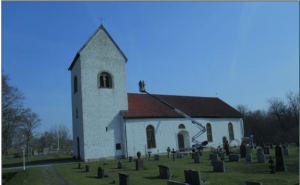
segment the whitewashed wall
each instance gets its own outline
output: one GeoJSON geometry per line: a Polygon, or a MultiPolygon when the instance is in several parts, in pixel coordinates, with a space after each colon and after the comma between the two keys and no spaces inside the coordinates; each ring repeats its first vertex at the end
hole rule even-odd
{"type": "Polygon", "coordinates": [[[82,100],[81,79],[80,62],[80,58],[78,58],[75,64],[72,69],[71,74],[71,87],[72,107],[72,118],[73,122],[72,126],[73,128],[73,151],[74,151],[73,155],[77,157],[78,157],[77,137],[79,137],[80,157],[83,158],[84,156],[83,140],[84,138],[83,134],[82,115],[82,100]],[[74,95],[74,77],[77,76],[77,91],[74,95]],[[78,118],[76,118],[76,108],[78,111],[78,118]]]}
{"type": "Polygon", "coordinates": [[[124,58],[113,43],[101,28],[80,53],[81,63],[82,98],[83,115],[84,145],[84,152],[85,150],[84,161],[93,160],[124,155],[124,150],[116,150],[116,143],[121,143],[122,149],[124,149],[123,136],[124,132],[122,132],[122,119],[120,114],[120,110],[127,110],[128,108],[126,77],[126,63],[124,58]],[[97,81],[97,75],[102,72],[106,72],[110,74],[112,78],[113,88],[98,88],[97,81]]]}
{"type": "MultiPolygon", "coordinates": [[[[128,156],[136,156],[137,151],[141,151],[144,156],[148,151],[152,151],[152,154],[161,153],[166,152],[167,147],[174,148],[176,151],[178,148],[178,141],[177,134],[182,131],[188,132],[189,137],[189,141],[184,143],[188,143],[191,145],[186,147],[190,147],[194,144],[190,139],[199,132],[199,128],[188,120],[183,118],[167,118],[163,119],[126,119],[126,128],[128,148],[128,156]],[[152,149],[147,149],[146,127],[151,124],[155,129],[156,148],[152,149]],[[185,129],[177,129],[180,124],[185,124],[185,129]]],[[[216,147],[220,144],[222,144],[222,139],[225,135],[229,141],[229,136],[228,125],[230,121],[233,125],[234,133],[234,138],[240,142],[242,136],[241,123],[240,125],[241,118],[197,118],[196,120],[204,126],[208,123],[210,123],[212,128],[213,142],[209,142],[208,147],[216,147]]],[[[207,134],[206,132],[196,139],[202,141],[207,140],[207,134]]]]}

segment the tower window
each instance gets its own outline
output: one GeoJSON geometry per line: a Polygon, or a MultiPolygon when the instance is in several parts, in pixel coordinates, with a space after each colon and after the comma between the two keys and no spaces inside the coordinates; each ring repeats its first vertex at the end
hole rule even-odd
{"type": "Polygon", "coordinates": [[[116,146],[116,150],[121,150],[121,143],[117,143],[116,146]]]}
{"type": "Polygon", "coordinates": [[[207,134],[207,139],[210,143],[211,142],[213,141],[212,134],[212,130],[210,122],[209,124],[208,122],[206,126],[207,134]]]}
{"type": "Polygon", "coordinates": [[[185,129],[185,126],[182,124],[180,124],[178,128],[181,129],[185,129]]]}
{"type": "Polygon", "coordinates": [[[109,74],[105,72],[101,73],[98,77],[98,87],[103,88],[112,88],[112,79],[110,75],[111,74],[109,74]]]}

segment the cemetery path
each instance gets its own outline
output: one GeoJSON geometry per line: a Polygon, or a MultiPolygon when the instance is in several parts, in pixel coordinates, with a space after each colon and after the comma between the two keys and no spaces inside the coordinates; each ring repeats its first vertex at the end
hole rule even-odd
{"type": "Polygon", "coordinates": [[[51,166],[45,166],[47,167],[42,167],[41,170],[42,175],[44,179],[45,185],[67,185],[68,183],[59,176],[55,169],[51,166]]]}

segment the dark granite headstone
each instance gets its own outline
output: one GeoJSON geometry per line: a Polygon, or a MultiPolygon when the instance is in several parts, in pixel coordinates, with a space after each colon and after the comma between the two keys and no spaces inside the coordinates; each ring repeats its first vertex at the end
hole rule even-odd
{"type": "Polygon", "coordinates": [[[273,143],[270,143],[270,149],[273,149],[273,143]]]}
{"type": "Polygon", "coordinates": [[[247,181],[246,180],[246,185],[264,185],[260,182],[248,181],[247,181]]]}
{"type": "Polygon", "coordinates": [[[190,170],[184,170],[185,179],[185,183],[188,183],[194,185],[202,185],[200,171],[190,170]]]}
{"type": "Polygon", "coordinates": [[[229,157],[229,161],[238,161],[239,163],[239,154],[230,154],[229,157]]]}
{"type": "Polygon", "coordinates": [[[86,165],[86,172],[89,172],[89,165],[86,165]]]}
{"type": "Polygon", "coordinates": [[[118,169],[123,169],[123,164],[120,160],[118,163],[118,169]]]}
{"type": "Polygon", "coordinates": [[[225,172],[225,165],[224,161],[219,161],[217,160],[213,162],[213,166],[214,172],[225,172]]]}
{"type": "Polygon", "coordinates": [[[198,156],[194,156],[194,163],[200,163],[200,157],[198,156]]]}
{"type": "Polygon", "coordinates": [[[174,181],[172,180],[168,180],[167,185],[189,185],[191,184],[180,182],[174,181]]]}
{"type": "Polygon", "coordinates": [[[154,156],[155,161],[156,160],[160,160],[160,156],[157,154],[155,155],[154,156]]]}
{"type": "Polygon", "coordinates": [[[129,185],[129,174],[122,173],[118,173],[119,175],[119,185],[129,185]]]}
{"type": "Polygon", "coordinates": [[[193,160],[195,156],[198,156],[199,158],[199,153],[196,153],[192,154],[192,158],[193,160]]]}
{"type": "Polygon", "coordinates": [[[183,158],[184,156],[184,154],[180,152],[177,153],[177,158],[183,158]]]}
{"type": "Polygon", "coordinates": [[[82,169],[82,163],[79,163],[78,165],[78,169],[82,169]]]}
{"type": "Polygon", "coordinates": [[[104,178],[104,169],[102,167],[98,167],[98,178],[104,178]]]}
{"type": "Polygon", "coordinates": [[[212,160],[213,159],[218,160],[218,154],[209,154],[209,159],[212,160]]]}
{"type": "Polygon", "coordinates": [[[225,155],[227,154],[223,153],[220,153],[220,159],[224,161],[225,161],[225,155]]]}
{"type": "Polygon", "coordinates": [[[170,177],[170,173],[169,166],[164,165],[160,165],[158,166],[159,168],[159,177],[162,178],[169,179],[170,177]]]}
{"type": "Polygon", "coordinates": [[[247,150],[245,145],[241,145],[240,148],[241,158],[245,158],[246,154],[246,152],[247,150]]]}
{"type": "Polygon", "coordinates": [[[276,165],[276,171],[284,171],[286,172],[287,170],[287,166],[286,168],[285,162],[283,148],[280,146],[278,144],[275,148],[276,165]]]}

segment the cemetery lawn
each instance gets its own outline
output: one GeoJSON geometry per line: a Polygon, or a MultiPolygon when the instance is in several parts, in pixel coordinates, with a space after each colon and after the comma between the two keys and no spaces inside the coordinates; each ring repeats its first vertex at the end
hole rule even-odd
{"type": "MultiPolygon", "coordinates": [[[[184,171],[185,170],[191,169],[200,171],[201,179],[207,182],[211,185],[245,185],[247,181],[254,181],[261,182],[265,185],[295,185],[299,183],[299,148],[295,146],[289,146],[290,155],[285,157],[285,161],[289,172],[277,172],[274,174],[270,174],[268,159],[271,155],[274,159],[275,149],[270,149],[270,155],[266,155],[267,163],[257,163],[256,152],[255,148],[252,152],[252,163],[246,163],[244,158],[240,159],[240,162],[229,162],[228,158],[226,155],[225,166],[226,173],[213,172],[213,167],[209,159],[210,152],[204,152],[200,164],[196,164],[190,155],[185,155],[183,159],[177,157],[174,162],[173,159],[169,158],[165,155],[160,155],[160,161],[155,161],[152,155],[150,160],[147,158],[142,158],[144,162],[144,166],[148,170],[138,171],[135,170],[135,162],[131,163],[126,159],[108,161],[109,165],[103,165],[104,162],[99,162],[89,163],[82,162],[82,169],[78,169],[78,163],[73,163],[61,165],[54,165],[53,167],[57,172],[59,176],[69,184],[76,185],[88,184],[91,185],[105,185],[112,184],[113,180],[115,180],[117,185],[119,180],[118,175],[119,172],[130,174],[129,181],[131,185],[167,185],[167,179],[158,179],[159,171],[158,165],[166,165],[170,167],[170,173],[175,176],[172,180],[181,182],[185,182],[184,171]],[[97,170],[100,166],[104,168],[104,173],[109,176],[102,179],[95,178],[97,177],[97,170]],[[118,169],[117,164],[120,160],[126,167],[126,169],[118,169]],[[90,167],[90,172],[85,172],[85,167],[87,163],[90,167]]],[[[37,184],[46,184],[39,180],[42,178],[41,171],[42,166],[35,168],[29,168],[25,171],[19,170],[17,174],[7,184],[19,184],[21,179],[25,185],[28,184],[32,185],[37,184]],[[34,181],[34,182],[30,180],[35,178],[38,182],[34,181]]]]}

